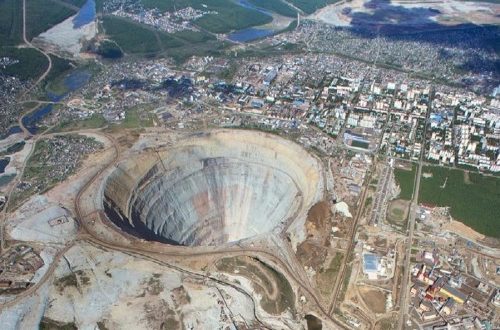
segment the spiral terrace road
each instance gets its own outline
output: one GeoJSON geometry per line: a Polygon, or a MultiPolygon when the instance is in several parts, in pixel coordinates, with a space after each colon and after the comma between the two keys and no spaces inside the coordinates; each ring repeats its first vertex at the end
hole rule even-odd
{"type": "MultiPolygon", "coordinates": [[[[136,247],[132,248],[122,245],[110,243],[93,234],[93,231],[88,229],[81,206],[81,198],[88,188],[108,169],[117,163],[119,156],[119,150],[117,142],[110,135],[102,134],[111,141],[115,150],[115,154],[113,160],[92,177],[79,191],[75,200],[75,204],[76,216],[81,229],[81,238],[86,241],[90,242],[105,248],[131,254],[159,262],[166,263],[154,256],[169,257],[192,257],[215,256],[226,256],[251,255],[259,259],[263,259],[271,261],[279,267],[280,271],[284,272],[285,277],[292,280],[298,286],[313,300],[316,306],[326,319],[344,329],[344,325],[330,316],[328,312],[323,307],[313,290],[308,283],[304,284],[295,274],[292,267],[274,254],[262,249],[254,249],[234,247],[213,251],[192,251],[188,248],[174,251],[161,251],[151,252],[149,248],[136,247]]],[[[197,274],[211,280],[212,278],[204,274],[197,274]]],[[[181,268],[177,266],[169,265],[172,267],[181,268]]],[[[233,284],[225,282],[228,286],[233,284]]]]}
{"type": "Polygon", "coordinates": [[[301,289],[318,310],[321,318],[334,324],[339,328],[347,328],[344,324],[333,318],[323,306],[308,282],[304,284],[303,279],[295,275],[294,268],[271,252],[261,249],[234,247],[211,251],[193,251],[189,248],[181,249],[175,248],[175,251],[169,251],[167,245],[160,251],[152,251],[146,247],[133,247],[107,242],[88,228],[88,224],[84,219],[89,216],[82,213],[82,196],[103,173],[117,163],[120,153],[118,144],[114,138],[108,134],[101,132],[92,132],[102,136],[110,141],[114,150],[114,154],[111,160],[94,174],[83,186],[78,192],[74,201],[75,216],[79,229],[78,237],[69,243],[55,255],[52,263],[40,281],[16,296],[13,300],[0,305],[0,309],[11,307],[33,294],[50,279],[64,254],[77,242],[82,241],[102,248],[120,252],[157,263],[187,274],[204,278],[210,281],[232,287],[249,296],[249,294],[232,283],[226,282],[206,274],[194,272],[166,262],[161,258],[168,257],[192,257],[215,256],[231,256],[250,255],[258,259],[270,262],[282,272],[285,277],[301,289]]]}

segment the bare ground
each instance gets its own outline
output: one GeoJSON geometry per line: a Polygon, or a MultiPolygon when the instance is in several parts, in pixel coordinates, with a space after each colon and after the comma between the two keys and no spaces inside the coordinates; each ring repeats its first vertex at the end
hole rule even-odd
{"type": "Polygon", "coordinates": [[[367,307],[374,313],[380,314],[381,313],[385,313],[385,308],[386,298],[384,293],[376,289],[361,287],[359,289],[362,298],[367,307]]]}

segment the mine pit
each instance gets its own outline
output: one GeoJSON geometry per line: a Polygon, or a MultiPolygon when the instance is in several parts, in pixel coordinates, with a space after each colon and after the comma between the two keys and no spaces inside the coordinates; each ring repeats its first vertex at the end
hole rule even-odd
{"type": "Polygon", "coordinates": [[[284,229],[298,217],[305,214],[316,198],[320,178],[318,161],[298,145],[276,136],[258,132],[225,130],[190,136],[167,148],[160,150],[150,148],[137,156],[128,158],[120,162],[105,182],[103,205],[109,219],[124,231],[143,239],[178,245],[193,246],[221,245],[284,229]]]}

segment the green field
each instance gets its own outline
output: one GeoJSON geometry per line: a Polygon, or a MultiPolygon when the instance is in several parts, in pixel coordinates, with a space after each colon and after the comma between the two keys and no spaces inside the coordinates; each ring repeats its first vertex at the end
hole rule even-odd
{"type": "MultiPolygon", "coordinates": [[[[22,80],[37,79],[48,68],[48,62],[44,55],[35,49],[29,48],[17,48],[13,46],[23,43],[22,36],[22,1],[14,0],[0,0],[0,57],[9,57],[20,61],[19,63],[7,66],[5,69],[0,68],[0,72],[11,76],[15,76],[22,80]]],[[[75,13],[74,11],[49,0],[27,0],[27,37],[30,39],[75,13]]],[[[53,63],[52,71],[46,79],[50,80],[68,68],[68,62],[52,55],[53,63]]],[[[77,0],[65,0],[69,2],[77,0]]]]}
{"type": "Polygon", "coordinates": [[[288,2],[299,8],[305,12],[305,13],[310,14],[314,13],[315,11],[326,6],[330,4],[333,4],[340,1],[341,0],[288,0],[288,2]]]}
{"type": "Polygon", "coordinates": [[[19,60],[19,63],[7,66],[6,69],[0,68],[0,72],[8,75],[15,76],[22,80],[35,79],[42,75],[48,66],[48,62],[44,55],[35,49],[29,48],[24,48],[4,47],[0,49],[0,58],[5,56],[14,59],[19,60]]]}
{"type": "Polygon", "coordinates": [[[18,44],[22,42],[22,1],[16,0],[0,0],[0,46],[14,45],[18,44]]]}
{"type": "Polygon", "coordinates": [[[408,170],[399,168],[395,168],[394,171],[396,181],[401,190],[399,198],[406,200],[411,200],[413,195],[416,170],[416,166],[412,163],[412,171],[408,170]]]}
{"type": "MultiPolygon", "coordinates": [[[[200,31],[186,30],[170,34],[158,31],[151,27],[130,20],[109,15],[104,15],[101,22],[102,31],[127,54],[145,56],[166,56],[171,57],[177,62],[182,62],[192,56],[220,55],[222,50],[230,43],[217,40],[214,33],[225,33],[271,22],[272,17],[255,10],[242,7],[232,0],[206,0],[202,2],[194,0],[140,0],[146,8],[157,8],[161,11],[171,11],[189,6],[206,11],[216,11],[216,14],[208,14],[194,21],[193,24],[199,27],[200,31]]],[[[272,7],[276,11],[291,16],[295,16],[295,11],[279,0],[274,0],[270,2],[261,0],[252,0],[267,8],[272,7]]],[[[97,11],[102,11],[103,0],[96,0],[97,11]]]]}
{"type": "Polygon", "coordinates": [[[248,27],[265,24],[272,21],[272,17],[261,13],[255,10],[248,9],[241,6],[231,0],[206,0],[202,1],[194,0],[142,0],[142,3],[148,8],[157,8],[163,11],[173,11],[175,2],[175,9],[180,9],[189,6],[202,10],[216,11],[219,14],[214,14],[206,15],[195,21],[195,24],[208,31],[215,33],[226,33],[235,30],[243,29],[248,27]]]}
{"type": "Polygon", "coordinates": [[[183,30],[172,34],[173,37],[184,40],[185,42],[192,43],[200,43],[209,41],[214,40],[216,40],[216,38],[210,34],[206,33],[189,30],[183,30]]]}
{"type": "Polygon", "coordinates": [[[41,33],[47,30],[68,18],[76,13],[76,11],[58,3],[50,0],[26,0],[26,16],[27,23],[26,26],[26,38],[31,39],[37,36],[41,33]]]}
{"type": "Polygon", "coordinates": [[[365,142],[354,140],[351,142],[351,146],[357,148],[368,149],[370,144],[365,142]]]}
{"type": "Polygon", "coordinates": [[[297,13],[297,11],[285,3],[280,0],[247,0],[251,3],[258,7],[269,10],[281,15],[291,17],[296,17],[297,13]]]}
{"type": "Polygon", "coordinates": [[[119,124],[120,127],[125,128],[134,128],[149,127],[153,126],[153,121],[150,112],[152,106],[145,104],[139,105],[130,109],[126,110],[125,117],[122,123],[119,124]]]}
{"type": "Polygon", "coordinates": [[[175,38],[170,34],[167,34],[159,32],[158,35],[159,43],[160,47],[163,51],[163,49],[173,48],[181,46],[185,44],[185,42],[175,38]]]}
{"type": "Polygon", "coordinates": [[[234,30],[238,30],[254,26],[266,24],[272,22],[272,17],[261,13],[257,11],[244,8],[227,0],[211,0],[212,6],[209,8],[218,12],[218,14],[212,14],[204,16],[195,21],[195,24],[202,28],[214,33],[226,33],[234,30]]]}
{"type": "Polygon", "coordinates": [[[102,128],[106,125],[106,121],[101,114],[95,114],[90,117],[82,120],[68,121],[63,121],[51,132],[65,132],[78,130],[102,128]]]}
{"type": "Polygon", "coordinates": [[[217,40],[196,44],[188,44],[184,46],[175,48],[167,49],[163,54],[174,59],[178,64],[183,62],[192,56],[216,56],[221,55],[224,49],[228,44],[217,40]]]}
{"type": "Polygon", "coordinates": [[[210,33],[191,31],[183,31],[172,34],[163,33],[125,19],[108,16],[103,17],[103,25],[106,35],[111,39],[118,44],[121,49],[128,54],[134,55],[153,56],[166,56],[171,57],[178,62],[182,62],[192,56],[218,55],[221,50],[226,47],[226,43],[217,40],[210,33]]]}
{"type": "Polygon", "coordinates": [[[105,16],[103,19],[103,26],[107,35],[121,47],[126,53],[138,54],[159,53],[162,49],[159,40],[156,36],[154,31],[123,19],[109,16],[105,16]]]}
{"type": "MultiPolygon", "coordinates": [[[[226,33],[235,30],[243,29],[248,27],[265,24],[272,21],[272,17],[255,10],[245,8],[239,5],[235,2],[231,0],[206,0],[202,1],[196,0],[141,0],[142,4],[147,8],[153,9],[156,8],[163,12],[178,10],[189,6],[199,10],[210,11],[215,11],[218,13],[206,15],[195,21],[194,23],[203,29],[215,33],[226,33]]],[[[98,11],[102,11],[102,6],[103,0],[96,0],[96,7],[98,11]]],[[[284,12],[286,5],[281,5],[275,4],[275,7],[284,12]]],[[[279,0],[272,0],[273,4],[279,2],[279,0]]]]}
{"type": "Polygon", "coordinates": [[[445,168],[434,166],[425,166],[422,173],[432,173],[432,178],[422,178],[420,187],[419,202],[422,203],[440,206],[447,206],[451,207],[450,212],[453,218],[464,223],[480,233],[491,237],[500,238],[500,178],[473,173],[469,172],[467,176],[463,170],[445,168]],[[446,180],[446,185],[443,187],[446,180]]]}
{"type": "Polygon", "coordinates": [[[53,81],[67,72],[73,68],[70,61],[53,55],[49,55],[51,58],[52,62],[52,66],[51,70],[47,76],[45,80],[45,81],[49,83],[53,81]]]}
{"type": "MultiPolygon", "coordinates": [[[[112,16],[105,16],[103,19],[103,25],[106,35],[111,39],[116,42],[123,51],[129,54],[152,55],[156,55],[167,49],[183,46],[187,43],[176,36],[156,31],[151,28],[135,23],[126,19],[119,18],[112,16]]],[[[188,38],[195,38],[195,34],[184,33],[181,37],[188,38]]],[[[199,36],[200,41],[204,38],[199,36]]]]}

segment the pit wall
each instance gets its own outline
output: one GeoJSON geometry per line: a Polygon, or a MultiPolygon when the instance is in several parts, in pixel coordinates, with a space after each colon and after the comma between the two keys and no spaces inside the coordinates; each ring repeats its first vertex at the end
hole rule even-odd
{"type": "Polygon", "coordinates": [[[295,187],[289,186],[292,193],[300,192],[302,202],[294,208],[290,208],[288,216],[304,215],[310,207],[318,198],[318,189],[322,189],[321,168],[319,161],[306,152],[303,148],[292,142],[273,135],[254,131],[230,130],[220,130],[207,133],[193,135],[180,140],[177,145],[167,150],[159,151],[148,151],[136,157],[122,161],[107,179],[105,184],[104,195],[122,215],[122,220],[132,221],[132,207],[137,199],[137,193],[141,193],[142,188],[157,177],[165,174],[172,175],[173,171],[188,172],[200,167],[203,159],[214,159],[221,158],[237,160],[241,162],[255,163],[279,169],[287,174],[293,180],[295,187]]]}

